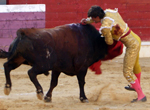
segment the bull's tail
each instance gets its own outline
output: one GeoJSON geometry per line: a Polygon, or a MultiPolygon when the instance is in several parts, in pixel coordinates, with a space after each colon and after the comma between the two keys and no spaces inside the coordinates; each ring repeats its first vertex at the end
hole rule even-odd
{"type": "Polygon", "coordinates": [[[8,58],[9,54],[9,52],[7,52],[4,50],[0,49],[0,58],[8,58]]]}

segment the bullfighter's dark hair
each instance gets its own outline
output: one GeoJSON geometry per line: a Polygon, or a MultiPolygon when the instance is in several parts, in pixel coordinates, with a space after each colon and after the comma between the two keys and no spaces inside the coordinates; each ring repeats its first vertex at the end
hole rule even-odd
{"type": "Polygon", "coordinates": [[[100,6],[94,5],[95,6],[91,6],[91,7],[88,11],[88,17],[92,17],[96,18],[98,15],[101,20],[105,15],[105,12],[104,11],[100,6]]]}

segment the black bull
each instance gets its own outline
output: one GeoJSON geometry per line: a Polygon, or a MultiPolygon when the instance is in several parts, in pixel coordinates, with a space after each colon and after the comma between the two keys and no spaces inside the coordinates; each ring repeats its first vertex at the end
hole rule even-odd
{"type": "Polygon", "coordinates": [[[37,29],[33,28],[19,29],[17,32],[17,36],[10,46],[9,51],[10,52],[6,52],[1,50],[1,53],[5,54],[7,56],[8,60],[4,65],[5,76],[6,78],[6,82],[4,91],[7,96],[10,92],[11,88],[12,85],[10,75],[10,71],[17,68],[18,67],[22,64],[26,63],[30,65],[32,67],[28,72],[30,79],[36,87],[37,95],[38,99],[43,99],[43,90],[41,86],[36,77],[38,74],[42,74],[43,73],[48,74],[48,70],[52,70],[51,79],[50,89],[48,91],[44,99],[45,102],[49,102],[51,101],[52,93],[53,89],[57,86],[58,80],[58,78],[61,72],[71,76],[75,75],[77,76],[80,92],[80,97],[81,102],[88,102],[88,100],[84,92],[85,78],[87,71],[88,67],[97,61],[104,58],[104,57],[107,53],[107,47],[108,47],[105,42],[104,39],[95,28],[91,25],[71,24],[66,24],[68,25],[64,25],[57,27],[49,29],[37,29]]]}

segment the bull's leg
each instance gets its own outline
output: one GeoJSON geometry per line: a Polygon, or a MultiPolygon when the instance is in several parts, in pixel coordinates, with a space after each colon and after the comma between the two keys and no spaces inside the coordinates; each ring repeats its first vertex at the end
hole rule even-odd
{"type": "Polygon", "coordinates": [[[80,91],[80,101],[84,103],[87,102],[88,102],[88,100],[86,96],[84,91],[85,79],[86,72],[81,72],[83,73],[78,73],[77,77],[80,91]]]}
{"type": "Polygon", "coordinates": [[[9,95],[11,90],[11,85],[12,87],[10,76],[10,72],[12,69],[12,67],[10,66],[8,62],[4,63],[4,69],[6,81],[4,91],[5,95],[9,95]]]}
{"type": "Polygon", "coordinates": [[[13,55],[16,56],[10,59],[5,63],[4,63],[3,67],[4,65],[5,76],[6,80],[5,89],[4,87],[4,92],[6,95],[10,95],[9,94],[11,90],[11,86],[12,86],[10,75],[10,71],[17,68],[18,67],[23,63],[25,59],[24,58],[20,56],[17,56],[13,55]]]}
{"type": "Polygon", "coordinates": [[[51,102],[52,93],[53,89],[57,86],[58,82],[58,78],[60,74],[60,72],[54,71],[52,71],[51,77],[51,81],[50,88],[46,95],[44,99],[45,102],[51,102]]]}
{"type": "Polygon", "coordinates": [[[37,94],[37,98],[41,100],[43,99],[43,94],[44,96],[43,91],[43,90],[37,79],[37,72],[33,70],[35,69],[31,68],[28,72],[28,74],[30,78],[30,79],[33,83],[36,88],[37,92],[36,90],[37,94]]]}

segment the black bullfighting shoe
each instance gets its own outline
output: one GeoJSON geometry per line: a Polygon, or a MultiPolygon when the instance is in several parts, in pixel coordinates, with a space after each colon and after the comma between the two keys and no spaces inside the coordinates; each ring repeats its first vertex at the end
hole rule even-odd
{"type": "Polygon", "coordinates": [[[123,87],[127,90],[131,91],[135,91],[134,87],[133,89],[130,85],[123,87]]]}
{"type": "Polygon", "coordinates": [[[147,100],[146,96],[140,100],[136,99],[134,99],[130,102],[132,103],[137,102],[146,102],[147,100]]]}

